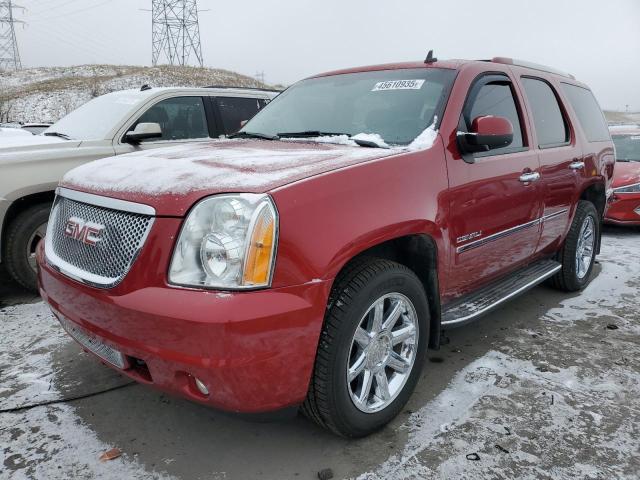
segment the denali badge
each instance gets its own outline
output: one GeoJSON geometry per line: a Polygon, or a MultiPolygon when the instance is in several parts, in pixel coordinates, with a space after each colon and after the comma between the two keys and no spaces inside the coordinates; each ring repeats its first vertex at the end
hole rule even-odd
{"type": "Polygon", "coordinates": [[[469,240],[477,238],[481,236],[482,236],[482,231],[477,231],[479,232],[475,232],[461,236],[456,239],[456,241],[458,244],[469,240]]]}
{"type": "Polygon", "coordinates": [[[100,237],[105,226],[93,222],[89,222],[74,216],[68,219],[64,231],[64,235],[74,239],[80,241],[86,245],[93,246],[102,239],[100,237]]]}

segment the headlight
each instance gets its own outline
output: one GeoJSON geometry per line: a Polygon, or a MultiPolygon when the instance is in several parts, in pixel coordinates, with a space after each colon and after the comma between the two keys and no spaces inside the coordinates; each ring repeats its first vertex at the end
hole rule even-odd
{"type": "Polygon", "coordinates": [[[253,194],[229,194],[210,197],[199,202],[192,210],[185,220],[176,245],[170,267],[169,278],[170,283],[187,286],[226,289],[243,289],[270,286],[276,248],[278,220],[275,207],[269,195],[253,194]]]}
{"type": "Polygon", "coordinates": [[[640,193],[640,183],[636,183],[638,184],[635,184],[623,187],[616,188],[614,189],[614,193],[640,193]]]}

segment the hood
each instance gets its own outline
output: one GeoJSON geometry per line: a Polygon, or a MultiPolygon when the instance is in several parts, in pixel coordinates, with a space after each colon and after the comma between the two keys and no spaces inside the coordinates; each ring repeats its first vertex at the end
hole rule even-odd
{"type": "Polygon", "coordinates": [[[292,182],[340,168],[399,153],[399,149],[383,149],[325,143],[234,139],[192,144],[141,152],[99,160],[86,164],[71,171],[62,179],[61,186],[73,189],[154,206],[158,215],[181,216],[199,199],[212,194],[237,192],[252,193],[263,193],[292,182]]]}
{"type": "Polygon", "coordinates": [[[53,148],[63,148],[76,147],[82,142],[73,140],[66,140],[58,137],[39,135],[4,135],[0,134],[0,162],[5,157],[14,157],[16,153],[29,152],[36,152],[44,150],[50,150],[53,148]]]}
{"type": "Polygon", "coordinates": [[[640,183],[640,162],[622,162],[618,161],[615,165],[614,175],[612,184],[612,188],[617,188],[638,183],[640,183]]]}

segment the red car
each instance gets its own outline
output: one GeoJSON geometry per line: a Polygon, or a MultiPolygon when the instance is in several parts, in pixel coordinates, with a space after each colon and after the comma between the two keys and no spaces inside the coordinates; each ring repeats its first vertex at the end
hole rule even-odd
{"type": "Polygon", "coordinates": [[[541,66],[500,58],[489,61],[437,61],[430,54],[424,62],[373,66],[327,73],[299,82],[274,99],[233,138],[101,160],[73,170],[63,179],[51,214],[46,241],[38,251],[40,292],[72,337],[107,364],[138,381],[219,408],[237,412],[263,412],[299,406],[311,420],[349,438],[366,435],[383,426],[400,411],[418,382],[428,348],[439,348],[442,330],[463,325],[546,279],[564,291],[578,291],[588,283],[600,242],[600,228],[614,166],[614,149],[601,111],[589,88],[572,77],[541,66]]]}
{"type": "Polygon", "coordinates": [[[605,223],[626,226],[640,226],[640,125],[622,125],[609,127],[616,151],[616,167],[612,185],[613,191],[605,217],[605,223]]]}

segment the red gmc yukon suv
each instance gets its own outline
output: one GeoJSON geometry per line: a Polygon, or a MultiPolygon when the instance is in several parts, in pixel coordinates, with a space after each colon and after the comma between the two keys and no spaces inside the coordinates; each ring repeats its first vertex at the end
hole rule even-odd
{"type": "Polygon", "coordinates": [[[69,334],[104,362],[143,383],[228,411],[254,413],[300,406],[309,418],[343,436],[358,437],[380,428],[400,411],[419,380],[427,348],[439,348],[441,331],[465,324],[544,280],[565,291],[578,291],[588,283],[600,241],[600,232],[614,165],[614,149],[601,111],[590,90],[570,76],[540,66],[502,58],[485,61],[438,61],[430,55],[425,62],[373,66],[323,74],[301,81],[282,93],[231,138],[99,160],[69,172],[59,186],[45,241],[38,251],[40,292],[69,334]]]}

